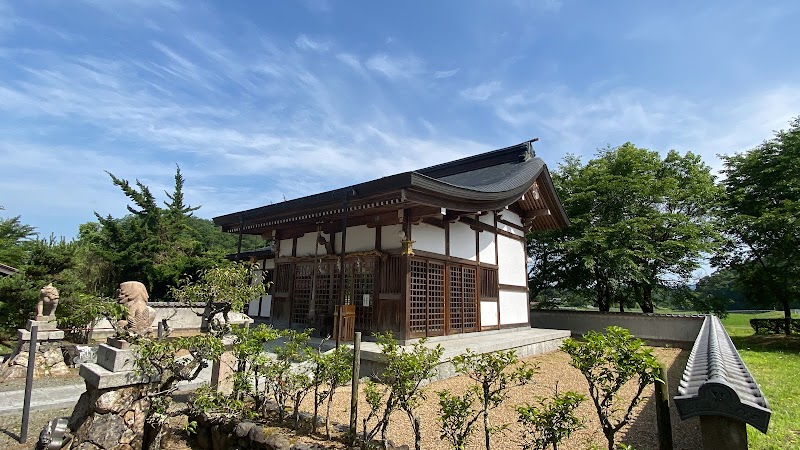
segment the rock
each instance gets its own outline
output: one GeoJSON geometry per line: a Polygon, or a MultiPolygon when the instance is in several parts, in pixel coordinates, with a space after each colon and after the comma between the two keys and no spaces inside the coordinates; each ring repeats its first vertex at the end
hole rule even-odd
{"type": "Polygon", "coordinates": [[[239,422],[234,429],[234,433],[237,437],[242,438],[246,437],[248,435],[252,428],[256,426],[253,422],[239,422]]]}
{"type": "Polygon", "coordinates": [[[255,426],[250,430],[249,437],[250,441],[255,444],[259,448],[266,448],[266,442],[268,437],[265,433],[263,427],[259,426],[255,426]]]}
{"type": "Polygon", "coordinates": [[[290,449],[293,450],[316,450],[316,445],[309,444],[304,442],[298,442],[294,444],[293,444],[290,449]]]}
{"type": "Polygon", "coordinates": [[[104,415],[96,415],[94,420],[87,433],[87,440],[96,444],[106,449],[110,449],[118,445],[122,436],[127,429],[122,418],[114,414],[106,414],[104,415]]]}
{"type": "Polygon", "coordinates": [[[227,449],[229,448],[229,437],[227,433],[218,425],[214,425],[211,429],[211,437],[212,449],[216,450],[227,449]]]}
{"type": "Polygon", "coordinates": [[[101,448],[96,445],[92,443],[88,442],[84,442],[77,446],[75,450],[102,450],[101,448]]]}
{"type": "Polygon", "coordinates": [[[117,446],[109,450],[133,450],[135,449],[128,444],[121,444],[117,446]]]}
{"type": "Polygon", "coordinates": [[[290,443],[286,436],[279,434],[273,434],[268,437],[265,442],[267,448],[273,450],[288,450],[290,447],[290,443]]]}
{"type": "Polygon", "coordinates": [[[146,398],[141,398],[133,402],[131,409],[135,415],[134,423],[132,428],[136,433],[143,434],[144,426],[147,413],[150,407],[150,401],[146,398]]]}
{"type": "Polygon", "coordinates": [[[52,375],[57,376],[65,375],[69,374],[69,370],[67,364],[62,361],[63,362],[58,362],[51,367],[49,371],[51,376],[52,375]]]}
{"type": "Polygon", "coordinates": [[[123,419],[128,427],[132,427],[135,421],[135,412],[131,410],[129,410],[123,415],[123,419]]]}
{"type": "Polygon", "coordinates": [[[120,444],[129,444],[135,439],[136,435],[134,431],[130,429],[126,429],[123,433],[119,440],[120,444]]]}
{"type": "Polygon", "coordinates": [[[64,360],[63,361],[63,356],[60,349],[55,348],[51,348],[43,351],[44,363],[45,365],[50,367],[60,362],[63,364],[64,360]]]}
{"type": "Polygon", "coordinates": [[[132,404],[140,396],[140,388],[137,386],[133,386],[119,389],[112,389],[102,393],[95,403],[95,410],[100,413],[119,412],[129,408],[132,404]]]}
{"type": "Polygon", "coordinates": [[[28,365],[29,353],[28,351],[20,351],[14,359],[13,364],[26,368],[27,368],[28,365]]]}

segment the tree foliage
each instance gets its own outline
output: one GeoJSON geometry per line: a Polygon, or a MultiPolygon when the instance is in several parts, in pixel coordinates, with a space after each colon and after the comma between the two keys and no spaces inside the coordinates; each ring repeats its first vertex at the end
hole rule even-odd
{"type": "MultiPolygon", "coordinates": [[[[221,233],[211,222],[192,216],[200,207],[185,204],[184,187],[185,180],[178,166],[175,173],[173,191],[164,193],[169,200],[160,205],[150,188],[138,180],[133,184],[110,173],[111,180],[132,203],[126,206],[130,214],[122,218],[104,217],[97,213],[98,224],[89,223],[81,226],[80,239],[91,251],[94,258],[104,263],[103,270],[97,273],[93,281],[97,286],[97,295],[111,295],[120,282],[134,280],[144,282],[152,298],[168,300],[171,289],[187,276],[194,277],[204,270],[213,267],[223,260],[225,254],[235,252],[238,237],[221,233]]],[[[261,244],[260,238],[248,236],[245,248],[252,248],[256,240],[261,244]]]]}
{"type": "Polygon", "coordinates": [[[173,299],[191,305],[202,302],[205,306],[202,315],[208,324],[210,332],[220,336],[228,333],[230,329],[228,325],[230,312],[243,312],[245,305],[251,300],[265,294],[265,286],[261,283],[252,283],[250,267],[245,263],[221,262],[219,265],[202,270],[196,280],[190,277],[184,278],[179,286],[171,290],[173,299]]]}
{"type": "Polygon", "coordinates": [[[724,252],[715,259],[717,267],[730,267],[737,271],[740,284],[749,300],[756,304],[781,307],[785,314],[785,333],[790,334],[791,302],[797,299],[800,291],[800,162],[800,116],[791,121],[789,129],[776,132],[773,138],[746,152],[723,157],[725,179],[723,183],[726,195],[721,209],[720,222],[728,241],[724,252]]]}
{"type": "Polygon", "coordinates": [[[523,450],[546,450],[549,445],[554,450],[558,450],[558,444],[573,433],[583,427],[583,422],[581,418],[575,415],[575,411],[585,397],[572,391],[560,394],[556,391],[551,399],[539,398],[536,406],[529,404],[517,407],[518,421],[524,428],[520,439],[523,450]]]}
{"type": "Polygon", "coordinates": [[[509,424],[490,425],[489,412],[502,404],[508,397],[508,388],[529,383],[536,371],[536,367],[526,363],[520,363],[515,351],[511,350],[486,353],[475,353],[467,348],[466,352],[453,358],[452,363],[457,372],[465,375],[477,383],[470,388],[480,403],[480,407],[478,411],[483,419],[484,431],[484,442],[486,450],[490,450],[490,434],[505,428],[509,424]]]}
{"type": "Polygon", "coordinates": [[[364,421],[363,441],[368,444],[380,431],[382,443],[386,444],[386,433],[392,413],[399,411],[405,412],[413,429],[415,438],[415,450],[421,450],[421,424],[415,410],[420,402],[428,397],[424,384],[436,375],[436,369],[440,361],[444,349],[438,344],[432,348],[425,345],[426,341],[424,338],[414,343],[410,349],[403,349],[392,336],[390,332],[376,334],[378,344],[386,358],[386,366],[382,373],[377,377],[382,386],[370,381],[365,382],[365,393],[367,402],[370,406],[370,411],[364,421]],[[366,422],[374,417],[379,419],[371,430],[367,431],[366,422]]]}
{"type": "Polygon", "coordinates": [[[564,341],[562,349],[571,356],[571,365],[581,371],[588,383],[589,393],[595,407],[604,434],[608,442],[608,450],[614,449],[614,434],[629,422],[634,408],[641,400],[641,395],[646,387],[658,380],[659,363],[650,349],[645,348],[642,341],[630,335],[628,330],[615,326],[608,326],[605,335],[594,331],[589,331],[582,342],[569,338],[564,341]],[[620,400],[618,396],[619,392],[629,381],[634,381],[636,385],[635,393],[629,402],[620,400]]]}
{"type": "Polygon", "coordinates": [[[663,159],[658,153],[628,144],[602,150],[586,164],[569,155],[554,176],[554,181],[572,225],[565,230],[531,237],[528,249],[531,260],[530,284],[538,289],[553,287],[582,289],[591,291],[599,308],[607,312],[613,303],[624,303],[632,297],[644,312],[652,312],[654,307],[652,294],[655,287],[671,279],[687,278],[698,266],[701,256],[714,250],[717,236],[711,220],[711,213],[719,194],[709,167],[702,162],[699,156],[689,153],[683,155],[671,150],[663,159]]]}

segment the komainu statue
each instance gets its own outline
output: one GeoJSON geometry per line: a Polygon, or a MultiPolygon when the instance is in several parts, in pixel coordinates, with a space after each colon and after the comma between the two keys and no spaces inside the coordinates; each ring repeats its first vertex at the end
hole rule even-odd
{"type": "Polygon", "coordinates": [[[156,317],[155,310],[147,305],[148,295],[146,288],[141,282],[134,281],[122,282],[117,292],[117,298],[119,303],[127,308],[127,312],[126,319],[118,321],[117,326],[117,331],[131,333],[139,336],[143,336],[150,333],[150,328],[156,317]]]}
{"type": "Polygon", "coordinates": [[[36,321],[53,321],[55,318],[55,314],[59,299],[59,291],[51,284],[49,284],[40,290],[40,294],[38,302],[36,306],[36,321]]]}

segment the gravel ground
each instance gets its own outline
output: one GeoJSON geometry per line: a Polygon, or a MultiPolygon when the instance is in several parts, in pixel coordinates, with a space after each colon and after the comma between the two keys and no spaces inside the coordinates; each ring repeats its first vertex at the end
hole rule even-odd
{"type": "MultiPolygon", "coordinates": [[[[514,405],[534,402],[537,396],[551,396],[557,384],[560,393],[571,389],[587,396],[587,384],[580,372],[569,365],[569,356],[560,351],[530,357],[525,360],[539,365],[539,372],[535,377],[535,384],[512,389],[508,400],[499,408],[491,412],[490,421],[494,426],[504,422],[512,424],[504,433],[492,436],[492,446],[497,449],[518,448],[517,437],[519,433],[514,405]]],[[[461,376],[432,383],[428,386],[428,399],[418,408],[422,425],[423,448],[437,450],[449,449],[448,443],[440,440],[438,430],[438,397],[433,393],[438,390],[448,389],[455,393],[462,393],[472,382],[468,378],[461,376]]],[[[18,444],[17,439],[20,428],[20,415],[0,416],[0,447],[4,450],[19,450],[32,448],[38,438],[38,434],[48,421],[56,417],[70,416],[70,409],[32,412],[27,444],[18,444]]],[[[655,410],[652,402],[646,399],[636,408],[632,424],[617,433],[617,441],[632,445],[638,450],[658,449],[655,423],[655,410]]],[[[586,449],[594,445],[603,450],[607,445],[591,402],[587,400],[578,408],[578,414],[585,420],[585,429],[576,432],[558,448],[564,449],[586,449]]],[[[702,448],[698,418],[681,421],[671,402],[671,415],[675,450],[702,448]]],[[[670,348],[654,348],[654,354],[669,367],[669,380],[674,394],[690,351],[670,348]]],[[[413,449],[413,433],[405,415],[399,413],[393,416],[388,435],[396,444],[407,444],[413,449]]],[[[344,424],[349,422],[350,388],[337,391],[332,408],[332,421],[344,424]]],[[[479,419],[467,450],[479,450],[483,448],[483,426],[479,419]]],[[[64,383],[65,379],[50,378],[37,381],[46,385],[64,383]]],[[[361,418],[369,410],[361,394],[359,408],[361,418]]],[[[626,386],[623,390],[626,395],[632,395],[635,386],[626,386]]],[[[644,394],[649,396],[654,390],[649,387],[644,394]]],[[[312,411],[307,403],[302,410],[312,411]]]]}
{"type": "MultiPolygon", "coordinates": [[[[565,352],[557,351],[524,359],[540,367],[533,386],[523,386],[512,389],[508,400],[499,408],[491,412],[489,424],[496,425],[506,422],[512,424],[504,433],[492,436],[492,447],[500,449],[521,447],[516,441],[519,434],[514,405],[534,402],[537,396],[550,397],[557,385],[559,392],[573,390],[588,396],[587,382],[580,372],[569,365],[569,357],[565,352]]],[[[472,382],[462,375],[430,384],[428,398],[418,409],[422,426],[422,445],[424,449],[444,450],[450,447],[438,437],[438,397],[433,392],[445,389],[461,394],[472,382]]],[[[631,425],[620,430],[616,436],[617,442],[625,442],[639,450],[658,449],[654,403],[646,399],[637,406],[631,425]]],[[[587,399],[578,409],[578,415],[584,419],[586,428],[574,434],[558,448],[562,449],[585,449],[595,445],[602,449],[606,448],[607,444],[591,401],[587,399]]],[[[691,449],[702,448],[698,418],[681,421],[671,402],[671,415],[675,449],[691,449]]],[[[654,352],[661,361],[669,367],[669,381],[675,396],[677,385],[690,351],[671,348],[655,348],[654,352]]],[[[394,415],[389,427],[388,437],[398,444],[407,444],[413,449],[413,432],[404,413],[394,415]]],[[[345,388],[336,394],[332,408],[332,420],[341,423],[349,423],[350,388],[345,388]]],[[[476,450],[483,448],[483,425],[480,419],[467,449],[476,450]]],[[[361,394],[359,405],[359,416],[363,417],[368,411],[368,407],[361,394]]],[[[624,395],[632,396],[636,386],[626,385],[623,389],[624,395]]],[[[649,397],[654,389],[649,387],[644,393],[649,397]]],[[[303,410],[311,410],[307,405],[303,410]]]]}

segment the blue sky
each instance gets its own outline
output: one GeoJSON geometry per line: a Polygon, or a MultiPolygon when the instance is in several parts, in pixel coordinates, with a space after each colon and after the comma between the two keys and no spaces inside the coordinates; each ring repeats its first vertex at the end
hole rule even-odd
{"type": "Polygon", "coordinates": [[[275,1],[181,2],[168,0],[0,1],[0,201],[2,218],[19,215],[43,235],[75,237],[79,224],[94,219],[93,212],[123,216],[127,200],[103,171],[147,184],[164,200],[178,163],[185,175],[188,204],[203,206],[196,214],[208,218],[471,155],[538,137],[536,152],[555,168],[567,152],[590,158],[598,148],[627,142],[664,152],[670,149],[700,153],[715,170],[721,167],[716,155],[745,150],[770,137],[800,113],[800,62],[795,45],[800,41],[800,2],[677,1],[673,2],[507,1],[378,2],[372,1],[275,1]]]}

